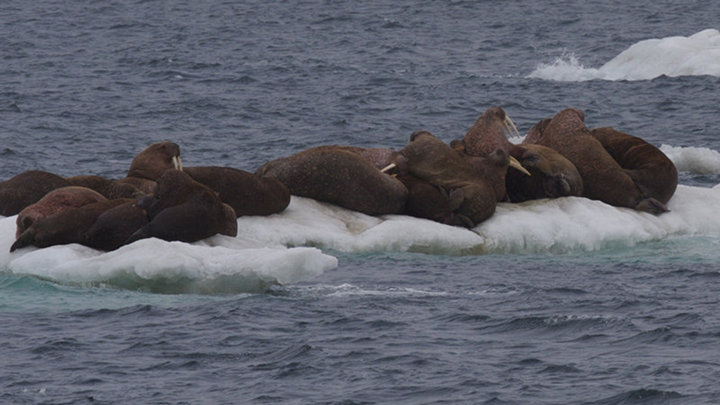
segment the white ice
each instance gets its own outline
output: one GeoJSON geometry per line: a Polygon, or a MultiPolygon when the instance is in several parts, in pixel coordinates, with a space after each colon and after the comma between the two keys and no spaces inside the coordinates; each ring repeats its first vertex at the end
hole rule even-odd
{"type": "MultiPolygon", "coordinates": [[[[578,197],[540,200],[518,204],[500,203],[493,217],[471,230],[400,215],[374,217],[310,199],[292,196],[290,205],[284,212],[266,217],[242,217],[238,219],[239,236],[233,238],[219,235],[192,244],[148,239],[105,253],[75,244],[39,249],[32,247],[10,253],[9,248],[14,241],[16,216],[0,218],[0,271],[31,275],[68,284],[105,285],[170,292],[226,293],[263,291],[273,284],[291,284],[309,280],[337,267],[338,261],[331,252],[417,252],[448,255],[499,253],[560,253],[597,250],[611,247],[628,246],[675,236],[699,236],[720,237],[720,217],[716,211],[720,204],[720,185],[711,188],[680,185],[668,205],[671,212],[657,216],[578,197]]],[[[681,171],[720,174],[720,153],[706,148],[663,146],[662,149],[681,171]]]]}
{"type": "Polygon", "coordinates": [[[555,81],[618,80],[649,80],[664,75],[672,77],[705,75],[720,76],[720,32],[716,29],[706,29],[688,37],[677,36],[639,41],[599,68],[585,67],[574,54],[566,52],[551,63],[540,63],[528,77],[555,81]]]}

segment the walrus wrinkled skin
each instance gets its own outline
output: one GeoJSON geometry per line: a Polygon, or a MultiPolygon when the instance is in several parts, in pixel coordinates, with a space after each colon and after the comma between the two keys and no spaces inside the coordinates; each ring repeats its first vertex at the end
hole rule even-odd
{"type": "Polygon", "coordinates": [[[55,189],[72,185],[60,176],[48,172],[37,170],[31,170],[19,174],[7,180],[0,183],[0,215],[5,216],[10,216],[18,214],[24,208],[36,202],[49,192],[55,189]]]}
{"type": "Polygon", "coordinates": [[[592,136],[600,142],[605,149],[633,180],[644,198],[653,198],[665,204],[669,201],[676,189],[678,181],[678,172],[672,161],[660,150],[642,139],[616,130],[610,127],[604,127],[591,130],[592,136]]]}
{"type": "Polygon", "coordinates": [[[150,145],[136,156],[131,163],[129,170],[125,178],[118,180],[119,183],[127,183],[134,186],[145,194],[152,194],[157,180],[163,173],[169,169],[183,170],[180,155],[180,149],[178,145],[172,142],[159,142],[150,145]]]}
{"type": "Polygon", "coordinates": [[[220,200],[232,207],[237,217],[253,215],[269,215],[283,211],[290,203],[290,192],[284,184],[276,179],[268,177],[261,177],[252,173],[228,167],[205,166],[207,167],[186,167],[182,170],[195,180],[209,187],[219,193],[220,200]]]}
{"type": "Polygon", "coordinates": [[[120,182],[95,175],[76,175],[78,176],[67,177],[66,179],[71,185],[89,188],[101,194],[107,198],[112,200],[113,199],[132,198],[137,199],[144,197],[146,194],[131,184],[120,182]]]}
{"type": "Polygon", "coordinates": [[[489,155],[497,149],[501,149],[509,153],[511,144],[507,139],[505,132],[507,128],[508,117],[505,111],[500,107],[490,107],[477,119],[471,128],[467,131],[462,140],[455,144],[470,156],[475,156],[484,157],[489,155]]]}
{"type": "Polygon", "coordinates": [[[407,159],[408,172],[414,176],[446,191],[448,196],[453,195],[448,201],[459,198],[460,202],[454,211],[454,215],[461,220],[465,226],[473,227],[493,215],[495,211],[497,200],[493,187],[472,167],[465,160],[459,153],[427,131],[416,131],[411,135],[409,144],[399,152],[407,159]]]}
{"type": "MultiPolygon", "coordinates": [[[[510,132],[512,128],[516,130],[515,126],[501,107],[490,107],[482,114],[464,136],[462,140],[453,140],[450,146],[462,155],[473,166],[478,166],[477,158],[487,158],[494,154],[493,158],[500,166],[492,174],[487,172],[483,173],[492,184],[498,201],[507,201],[506,190],[506,174],[519,169],[525,176],[530,174],[511,154],[512,145],[508,140],[505,134],[506,131],[510,132]],[[510,166],[514,170],[507,170],[510,166]],[[492,178],[486,176],[493,176],[492,178]]],[[[480,162],[480,167],[484,166],[480,162]]]]}
{"type": "Polygon", "coordinates": [[[584,114],[580,110],[569,108],[559,112],[549,121],[541,121],[526,137],[525,142],[543,145],[552,148],[564,156],[574,164],[583,179],[583,196],[592,199],[601,201],[614,206],[631,208],[652,213],[658,215],[667,211],[666,205],[655,199],[644,196],[633,180],[626,172],[605,149],[599,141],[593,137],[589,129],[584,125],[584,114]]]}
{"type": "Polygon", "coordinates": [[[106,199],[77,207],[70,207],[39,218],[21,234],[10,248],[10,252],[31,245],[41,248],[57,245],[74,243],[85,244],[84,234],[91,227],[102,213],[113,207],[131,201],[126,199],[112,200],[106,199]]]}
{"type": "Polygon", "coordinates": [[[123,246],[131,235],[149,222],[147,213],[143,208],[139,207],[136,200],[130,199],[123,203],[106,210],[100,214],[92,225],[84,234],[82,244],[100,250],[107,251],[111,251],[123,246]]]}
{"type": "Polygon", "coordinates": [[[155,237],[169,241],[194,242],[221,233],[231,236],[237,236],[237,223],[235,214],[228,212],[233,209],[222,202],[216,192],[208,187],[193,180],[187,173],[172,169],[165,172],[157,181],[154,194],[140,200],[137,205],[146,210],[150,222],[131,235],[126,242],[128,244],[143,238],[155,237]]]}
{"type": "Polygon", "coordinates": [[[372,215],[396,214],[403,210],[408,192],[404,185],[398,179],[380,171],[365,157],[343,146],[322,146],[302,151],[293,155],[268,162],[255,172],[262,177],[274,177],[286,185],[292,194],[334,204],[352,210],[372,215]]]}
{"type": "Polygon", "coordinates": [[[108,200],[105,197],[93,190],[84,187],[72,186],[67,186],[56,189],[48,193],[39,200],[23,209],[18,215],[16,219],[17,230],[16,237],[18,237],[36,221],[40,218],[54,214],[70,208],[77,208],[89,204],[108,200]]]}
{"type": "Polygon", "coordinates": [[[514,170],[508,171],[506,179],[506,188],[510,202],[520,202],[537,199],[548,198],[556,198],[566,196],[583,196],[583,185],[582,178],[574,164],[556,151],[542,145],[522,143],[511,147],[510,153],[530,172],[531,177],[514,170]]]}

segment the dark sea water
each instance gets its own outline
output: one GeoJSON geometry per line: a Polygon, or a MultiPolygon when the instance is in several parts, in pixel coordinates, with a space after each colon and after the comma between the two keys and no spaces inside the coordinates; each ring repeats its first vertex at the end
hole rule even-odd
{"type": "Polygon", "coordinates": [[[720,130],[720,9],[714,1],[547,1],[280,2],[264,1],[4,1],[0,6],[0,181],[34,168],[65,175],[96,174],[114,178],[124,177],[132,157],[151,143],[168,139],[180,144],[185,165],[224,165],[252,171],[268,160],[327,143],[402,148],[413,130],[426,129],[446,141],[461,137],[485,108],[501,105],[524,133],[537,121],[570,106],[584,110],[588,127],[613,126],[661,147],[680,169],[680,187],[669,204],[672,211],[658,218],[578,198],[500,206],[494,218],[471,231],[398,216],[374,218],[296,197],[286,213],[270,218],[240,218],[238,238],[216,237],[192,245],[145,240],[106,255],[75,245],[7,253],[14,236],[14,216],[0,220],[0,404],[150,403],[431,404],[720,404],[720,130]]]}

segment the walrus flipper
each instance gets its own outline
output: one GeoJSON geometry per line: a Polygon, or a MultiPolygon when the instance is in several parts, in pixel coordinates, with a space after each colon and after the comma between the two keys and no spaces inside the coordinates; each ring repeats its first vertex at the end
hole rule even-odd
{"type": "Polygon", "coordinates": [[[657,216],[670,211],[665,204],[661,203],[661,202],[654,198],[647,198],[642,200],[641,200],[635,208],[637,210],[647,212],[657,216]]]}
{"type": "Polygon", "coordinates": [[[29,246],[33,243],[35,235],[34,230],[26,229],[16,240],[10,247],[10,252],[13,252],[18,249],[29,246]]]}

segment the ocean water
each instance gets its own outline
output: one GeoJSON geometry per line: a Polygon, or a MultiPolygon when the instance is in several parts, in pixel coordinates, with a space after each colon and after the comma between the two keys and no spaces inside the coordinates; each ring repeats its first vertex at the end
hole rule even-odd
{"type": "Polygon", "coordinates": [[[180,144],[185,165],[224,165],[252,171],[266,161],[318,145],[337,144],[402,148],[413,131],[424,128],[447,142],[462,135],[488,106],[502,105],[523,133],[539,120],[570,106],[584,110],[588,127],[612,126],[658,145],[680,169],[680,184],[666,214],[656,217],[578,197],[501,205],[492,218],[471,231],[404,216],[372,217],[295,196],[287,210],[275,216],[238,218],[239,237],[217,236],[192,244],[147,239],[106,254],[76,244],[8,253],[14,238],[15,217],[0,218],[0,402],[9,404],[148,403],[434,404],[439,403],[536,404],[715,404],[720,402],[720,214],[720,25],[720,10],[714,2],[620,1],[407,2],[125,1],[7,1],[0,5],[0,181],[34,168],[65,175],[88,174],[123,177],[133,156],[152,142],[170,140],[180,144]]]}

